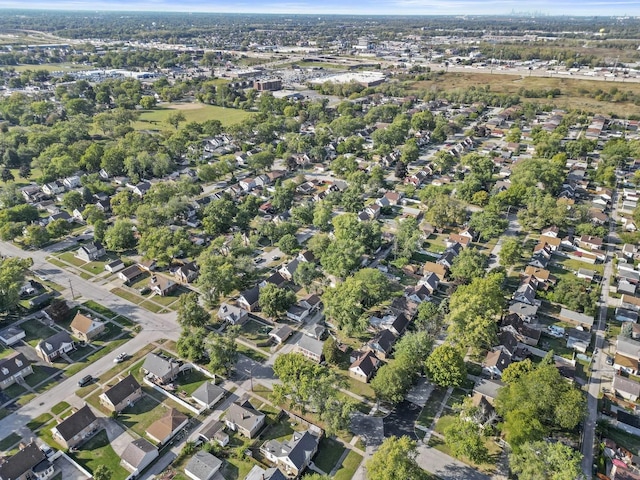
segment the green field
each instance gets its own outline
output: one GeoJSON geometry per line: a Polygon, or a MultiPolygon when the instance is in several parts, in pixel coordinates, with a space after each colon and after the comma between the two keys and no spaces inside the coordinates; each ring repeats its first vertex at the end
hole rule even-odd
{"type": "Polygon", "coordinates": [[[151,110],[143,111],[140,115],[139,119],[132,124],[133,128],[140,130],[164,130],[173,128],[167,121],[169,115],[178,111],[182,112],[186,118],[186,122],[202,122],[213,119],[220,121],[223,126],[227,126],[239,123],[248,117],[252,114],[243,110],[207,105],[199,103],[172,103],[165,106],[161,106],[151,110]]]}
{"type": "Polygon", "coordinates": [[[41,70],[45,70],[48,72],[54,72],[61,71],[66,72],[86,70],[95,70],[95,68],[87,65],[82,65],[67,63],[50,63],[46,64],[38,64],[34,65],[28,64],[13,66],[2,66],[1,69],[13,69],[17,72],[22,72],[28,70],[34,71],[41,70]]]}

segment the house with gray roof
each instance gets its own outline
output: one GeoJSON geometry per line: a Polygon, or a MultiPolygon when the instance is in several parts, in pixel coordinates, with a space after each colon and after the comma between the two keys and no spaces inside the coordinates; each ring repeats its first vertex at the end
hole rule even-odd
{"type": "Polygon", "coordinates": [[[199,450],[188,462],[184,470],[186,475],[193,480],[211,480],[220,469],[222,465],[222,461],[214,455],[203,450],[199,450]]]}
{"type": "Polygon", "coordinates": [[[227,392],[224,388],[218,386],[212,381],[206,381],[199,386],[191,395],[196,402],[204,408],[211,408],[223,398],[227,392]]]}
{"type": "Polygon", "coordinates": [[[308,430],[304,432],[294,432],[291,439],[282,442],[275,440],[270,440],[264,443],[260,448],[261,453],[271,462],[284,469],[285,473],[297,477],[305,470],[318,450],[319,438],[308,430]]]}
{"type": "Polygon", "coordinates": [[[180,367],[179,363],[173,358],[166,356],[162,356],[155,353],[149,353],[145,358],[142,369],[146,376],[151,378],[154,381],[161,384],[169,383],[175,379],[179,373],[180,367]]]}
{"type": "Polygon", "coordinates": [[[616,355],[621,355],[628,358],[632,359],[636,361],[640,360],[640,341],[635,340],[631,338],[626,337],[623,335],[618,335],[616,342],[616,355]]]}
{"type": "Polygon", "coordinates": [[[54,472],[54,466],[46,457],[46,456],[36,443],[32,442],[22,448],[16,453],[0,462],[0,480],[15,480],[32,479],[45,480],[53,476],[54,472]]]}
{"type": "Polygon", "coordinates": [[[309,336],[303,335],[299,340],[295,347],[295,352],[303,355],[309,359],[317,363],[321,363],[323,356],[323,347],[324,343],[309,336]]]}
{"type": "Polygon", "coordinates": [[[224,430],[225,425],[219,420],[213,419],[202,428],[197,436],[204,441],[209,442],[215,441],[222,447],[226,446],[229,442],[229,436],[224,430]]]}
{"type": "Polygon", "coordinates": [[[16,353],[11,356],[0,360],[0,390],[3,390],[16,383],[22,382],[25,377],[33,373],[32,366],[23,353],[16,353]]]}
{"type": "Polygon", "coordinates": [[[520,316],[523,321],[531,323],[535,321],[537,317],[538,305],[530,305],[525,303],[519,302],[513,302],[509,307],[509,312],[514,313],[520,316]]]}
{"type": "Polygon", "coordinates": [[[143,438],[139,438],[130,443],[121,454],[121,460],[120,464],[132,474],[137,475],[141,472],[158,457],[158,449],[147,440],[143,438]]]}
{"type": "Polygon", "coordinates": [[[248,319],[248,311],[235,305],[229,304],[223,302],[219,308],[217,315],[219,319],[223,320],[227,322],[232,325],[241,325],[245,323],[248,319]]]}
{"type": "Polygon", "coordinates": [[[104,392],[99,397],[100,403],[110,411],[119,413],[126,408],[134,404],[138,399],[142,397],[143,392],[141,387],[131,373],[129,375],[104,392]]]}
{"type": "Polygon", "coordinates": [[[566,322],[581,326],[586,329],[591,329],[594,323],[594,317],[581,313],[570,310],[566,308],[561,308],[561,311],[559,315],[559,319],[566,322]]]}
{"type": "Polygon", "coordinates": [[[89,438],[98,427],[99,423],[95,415],[88,405],[85,406],[63,420],[51,430],[56,441],[66,448],[73,448],[79,445],[89,438]]]}
{"type": "Polygon", "coordinates": [[[254,465],[245,478],[245,480],[285,480],[288,478],[277,468],[271,468],[265,469],[257,465],[254,465]]]}
{"type": "Polygon", "coordinates": [[[67,353],[75,349],[75,343],[67,331],[61,331],[39,342],[35,348],[36,354],[44,361],[48,363],[53,363],[53,361],[61,357],[67,353]]]}
{"type": "Polygon", "coordinates": [[[640,383],[630,378],[624,377],[618,374],[617,373],[614,377],[612,384],[612,387],[615,393],[619,395],[625,399],[632,402],[637,402],[640,395],[640,383]]]}
{"type": "Polygon", "coordinates": [[[582,330],[579,330],[575,328],[571,328],[566,331],[568,336],[567,341],[567,348],[571,348],[581,353],[585,353],[589,346],[591,342],[591,332],[582,330]]]}
{"type": "Polygon", "coordinates": [[[265,423],[265,414],[255,409],[249,401],[242,398],[230,405],[225,414],[224,420],[228,428],[241,434],[248,438],[253,438],[265,423]]]}
{"type": "Polygon", "coordinates": [[[474,393],[474,397],[478,395],[485,397],[492,405],[497,397],[499,390],[505,385],[502,381],[495,379],[488,379],[480,378],[474,387],[473,391],[474,393]]]}

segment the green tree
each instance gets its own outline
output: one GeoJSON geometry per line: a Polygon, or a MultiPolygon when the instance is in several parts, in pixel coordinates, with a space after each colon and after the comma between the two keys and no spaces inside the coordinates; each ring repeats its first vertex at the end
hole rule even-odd
{"type": "Polygon", "coordinates": [[[329,231],[331,227],[332,213],[332,207],[325,201],[316,203],[314,210],[313,217],[313,225],[320,230],[325,232],[329,231]]]}
{"type": "Polygon", "coordinates": [[[486,241],[492,238],[499,237],[505,230],[508,224],[507,220],[503,218],[497,209],[492,207],[492,204],[488,204],[490,205],[482,211],[474,212],[470,218],[469,224],[473,229],[477,231],[481,239],[486,241]]]}
{"type": "Polygon", "coordinates": [[[143,96],[140,100],[140,105],[143,109],[147,110],[151,110],[155,107],[157,102],[155,97],[150,95],[146,96],[143,96]]]}
{"type": "Polygon", "coordinates": [[[509,267],[513,266],[521,260],[523,253],[523,249],[522,244],[518,238],[508,238],[503,241],[502,246],[500,250],[499,257],[500,265],[508,268],[509,267]]]}
{"type": "Polygon", "coordinates": [[[177,318],[178,322],[183,328],[188,327],[192,327],[197,328],[206,326],[210,319],[209,313],[200,305],[197,293],[193,292],[179,296],[177,318]]]}
{"type": "Polygon", "coordinates": [[[188,233],[185,229],[180,228],[173,230],[165,225],[157,228],[147,229],[142,233],[137,250],[142,253],[144,258],[155,260],[159,266],[166,266],[170,264],[172,260],[180,254],[186,255],[192,248],[188,233]]]}
{"type": "Polygon", "coordinates": [[[47,230],[43,227],[39,225],[28,225],[25,230],[25,234],[23,238],[23,242],[28,246],[32,247],[39,248],[47,244],[50,240],[50,236],[47,230]]]}
{"type": "Polygon", "coordinates": [[[432,382],[438,385],[446,387],[453,386],[460,387],[466,378],[467,373],[464,359],[458,348],[445,343],[435,348],[425,363],[425,368],[432,382]]]}
{"type": "Polygon", "coordinates": [[[112,476],[113,475],[111,470],[105,465],[98,465],[93,472],[93,476],[94,480],[111,480],[112,476]]]}
{"type": "Polygon", "coordinates": [[[134,247],[136,243],[133,230],[133,225],[129,220],[119,219],[105,232],[104,238],[107,248],[114,251],[123,251],[134,247]]]}
{"type": "Polygon", "coordinates": [[[440,194],[422,200],[427,207],[427,211],[424,218],[436,228],[445,228],[463,224],[465,222],[467,215],[465,208],[459,201],[448,195],[440,194]]]}
{"type": "Polygon", "coordinates": [[[299,245],[295,235],[291,234],[287,234],[280,238],[277,244],[279,249],[286,254],[290,255],[296,251],[299,247],[299,245]]]}
{"type": "Polygon", "coordinates": [[[307,289],[311,285],[314,280],[320,276],[320,273],[316,267],[315,263],[307,262],[300,262],[298,266],[293,275],[293,280],[295,284],[307,289]]]}
{"type": "Polygon", "coordinates": [[[212,332],[209,338],[208,352],[210,361],[208,366],[210,371],[215,374],[227,375],[237,360],[238,353],[236,340],[239,334],[239,330],[237,326],[231,326],[226,329],[225,333],[221,335],[212,332]]]}
{"type": "Polygon", "coordinates": [[[63,201],[63,205],[69,212],[73,212],[76,209],[80,209],[84,203],[83,197],[81,193],[75,190],[69,192],[64,196],[63,201]]]}
{"type": "Polygon", "coordinates": [[[200,267],[197,282],[206,305],[211,308],[217,303],[220,296],[228,295],[237,287],[242,270],[237,268],[236,263],[233,258],[226,257],[219,255],[212,249],[207,249],[199,256],[198,263],[200,267]]]}
{"type": "Polygon", "coordinates": [[[179,338],[176,344],[176,350],[180,356],[194,362],[200,362],[204,360],[207,354],[205,342],[207,334],[206,330],[203,328],[185,328],[183,327],[179,338]]]}
{"type": "Polygon", "coordinates": [[[380,368],[372,380],[370,384],[377,398],[383,401],[394,404],[403,401],[408,391],[411,386],[412,376],[404,367],[401,363],[396,362],[392,362],[384,365],[380,368]]]}
{"type": "Polygon", "coordinates": [[[455,456],[460,457],[465,457],[475,463],[481,463],[487,460],[488,456],[488,450],[481,435],[479,427],[475,422],[457,417],[454,421],[444,429],[445,442],[455,456]]]}
{"type": "Polygon", "coordinates": [[[340,352],[338,348],[338,343],[332,335],[328,335],[330,336],[325,341],[323,345],[323,355],[325,360],[330,364],[337,365],[340,361],[340,352]]]}
{"type": "Polygon", "coordinates": [[[186,117],[185,116],[182,112],[178,111],[177,112],[173,112],[168,115],[167,119],[167,123],[172,126],[177,130],[180,124],[186,121],[186,117]]]}
{"type": "Polygon", "coordinates": [[[540,441],[536,442],[527,442],[522,445],[518,452],[512,452],[509,457],[511,471],[516,474],[519,480],[573,480],[581,476],[581,467],[582,455],[572,448],[560,442],[553,442],[540,441]]]}
{"type": "Polygon", "coordinates": [[[263,313],[269,317],[275,318],[287,311],[289,307],[295,303],[296,299],[295,294],[291,291],[285,288],[280,288],[273,284],[269,283],[266,286],[260,289],[259,300],[260,307],[263,313]]]}
{"type": "Polygon", "coordinates": [[[475,278],[483,277],[488,263],[488,256],[472,248],[467,248],[462,250],[458,256],[456,256],[451,267],[450,272],[451,277],[455,280],[464,283],[469,283],[475,278]]]}
{"type": "Polygon", "coordinates": [[[393,436],[385,439],[381,446],[377,450],[366,464],[366,474],[368,480],[393,480],[404,479],[419,480],[424,478],[424,473],[418,465],[416,460],[418,452],[417,451],[417,443],[406,436],[398,437],[393,436]]]}
{"type": "Polygon", "coordinates": [[[60,238],[66,235],[71,229],[71,225],[64,219],[60,218],[48,223],[46,227],[46,230],[50,237],[55,239],[60,238]]]}
{"type": "Polygon", "coordinates": [[[440,308],[435,303],[426,301],[419,304],[416,318],[414,323],[418,329],[427,331],[430,334],[435,336],[441,330],[443,323],[443,316],[440,308]]]}
{"type": "Polygon", "coordinates": [[[417,219],[413,217],[409,217],[400,222],[396,238],[396,256],[400,258],[410,259],[414,252],[416,252],[420,246],[422,239],[422,235],[418,225],[417,219]]]}
{"type": "Polygon", "coordinates": [[[24,283],[26,273],[33,264],[32,258],[23,259],[15,257],[0,256],[0,312],[4,313],[12,310],[17,306],[20,299],[19,292],[21,287],[24,283]]]}

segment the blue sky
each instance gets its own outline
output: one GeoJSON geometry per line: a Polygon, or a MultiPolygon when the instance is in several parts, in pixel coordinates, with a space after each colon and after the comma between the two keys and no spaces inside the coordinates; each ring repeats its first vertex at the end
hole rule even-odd
{"type": "Polygon", "coordinates": [[[640,15],[640,0],[533,0],[526,2],[519,0],[344,0],[168,0],[33,0],[26,2],[22,0],[0,0],[0,8],[34,8],[96,10],[124,10],[216,12],[299,14],[399,14],[448,15],[507,14],[514,10],[519,12],[524,11],[558,15],[625,15],[636,16],[640,15]]]}

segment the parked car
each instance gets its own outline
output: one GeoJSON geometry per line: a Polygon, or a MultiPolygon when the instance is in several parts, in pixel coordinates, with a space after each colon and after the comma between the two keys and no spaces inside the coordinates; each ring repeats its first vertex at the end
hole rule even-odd
{"type": "Polygon", "coordinates": [[[89,384],[93,381],[93,379],[92,375],[86,375],[78,381],[78,385],[79,387],[83,387],[89,384]]]}
{"type": "Polygon", "coordinates": [[[614,360],[611,356],[607,356],[606,359],[606,364],[610,366],[613,365],[614,361],[614,360]]]}
{"type": "Polygon", "coordinates": [[[118,356],[114,358],[114,363],[120,363],[126,359],[128,355],[124,352],[121,352],[121,353],[117,355],[118,356]]]}

